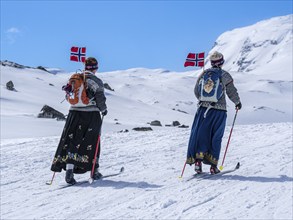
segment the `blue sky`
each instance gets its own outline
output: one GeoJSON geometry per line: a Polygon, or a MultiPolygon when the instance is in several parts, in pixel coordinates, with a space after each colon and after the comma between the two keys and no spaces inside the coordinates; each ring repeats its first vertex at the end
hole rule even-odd
{"type": "Polygon", "coordinates": [[[218,36],[224,32],[240,27],[251,25],[262,20],[277,16],[292,14],[292,0],[260,1],[207,1],[79,1],[11,1],[1,0],[1,60],[10,60],[24,65],[33,66],[57,67],[71,72],[83,67],[81,63],[69,61],[71,46],[87,46],[87,56],[93,56],[99,59],[100,72],[119,70],[139,67],[152,68],[161,68],[176,71],[190,70],[190,67],[184,69],[183,65],[188,52],[209,52],[218,36]]]}

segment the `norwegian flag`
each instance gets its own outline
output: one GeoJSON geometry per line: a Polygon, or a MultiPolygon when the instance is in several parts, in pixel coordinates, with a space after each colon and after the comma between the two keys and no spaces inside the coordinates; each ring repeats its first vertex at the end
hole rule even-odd
{"type": "Polygon", "coordinates": [[[70,59],[71,61],[80,62],[85,62],[86,56],[86,47],[71,47],[71,52],[70,59]]]}
{"type": "Polygon", "coordinates": [[[200,52],[202,53],[189,53],[185,62],[184,67],[191,66],[196,66],[203,67],[204,65],[204,52],[200,52]]]}

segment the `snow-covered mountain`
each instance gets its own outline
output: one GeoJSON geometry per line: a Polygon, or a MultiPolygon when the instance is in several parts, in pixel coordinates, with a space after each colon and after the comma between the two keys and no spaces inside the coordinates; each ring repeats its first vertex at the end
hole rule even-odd
{"type": "Polygon", "coordinates": [[[293,15],[289,15],[287,16],[277,17],[262,21],[250,26],[235,29],[224,33],[218,37],[213,48],[210,52],[211,53],[215,51],[221,51],[225,56],[225,66],[226,70],[231,71],[243,72],[246,74],[257,74],[266,76],[273,80],[288,80],[288,76],[292,77],[292,43],[293,37],[292,33],[293,15]]]}
{"type": "MultiPolygon", "coordinates": [[[[103,122],[101,168],[103,174],[114,172],[122,166],[126,168],[124,174],[89,185],[59,189],[64,180],[64,172],[57,174],[53,186],[43,184],[53,176],[50,167],[65,121],[36,118],[44,105],[48,105],[67,115],[69,105],[64,99],[64,93],[61,88],[72,73],[55,68],[39,67],[34,68],[7,61],[1,63],[1,158],[0,162],[1,178],[1,219],[137,219],[192,219],[197,218],[238,219],[292,219],[292,211],[292,87],[292,14],[259,22],[251,26],[236,29],[222,34],[209,54],[216,50],[224,54],[226,62],[223,68],[230,72],[238,90],[244,107],[239,111],[224,168],[234,167],[238,161],[243,165],[237,172],[207,180],[187,181],[186,177],[191,176],[194,169],[187,166],[183,180],[178,180],[185,158],[190,129],[164,126],[175,121],[191,126],[197,108],[193,90],[197,77],[202,70],[191,70],[184,72],[173,72],[161,69],[132,68],[134,69],[97,73],[98,77],[111,86],[115,91],[106,90],[107,103],[109,111],[103,122]],[[145,132],[137,132],[130,129],[139,126],[148,126],[153,119],[161,121],[162,127],[152,127],[155,131],[145,132]],[[11,80],[14,84],[16,91],[6,90],[6,83],[11,80]],[[129,133],[118,133],[124,129],[129,129],[129,133]]],[[[227,126],[223,140],[222,155],[225,148],[235,111],[233,102],[228,101],[228,113],[227,126]]],[[[87,179],[89,174],[75,176],[78,181],[87,179]]]]}
{"type": "MultiPolygon", "coordinates": [[[[226,62],[223,68],[229,71],[234,78],[235,84],[239,91],[243,106],[236,123],[245,124],[292,121],[292,14],[259,22],[253,25],[226,32],[217,39],[215,46],[209,53],[218,50],[224,54],[226,62]]],[[[197,108],[193,90],[196,79],[202,70],[182,72],[172,72],[161,69],[153,69],[136,68],[127,70],[98,73],[99,77],[116,91],[107,91],[109,114],[105,121],[105,129],[113,130],[130,129],[136,126],[144,126],[154,120],[160,120],[163,125],[171,123],[176,120],[183,124],[190,126],[197,108]]],[[[5,138],[7,133],[11,133],[20,128],[25,133],[26,129],[17,125],[16,117],[20,117],[29,122],[39,124],[40,119],[35,117],[40,111],[43,105],[47,104],[66,114],[69,107],[66,101],[62,102],[64,94],[61,88],[66,82],[71,73],[52,68],[31,68],[21,65],[17,66],[13,63],[3,62],[1,68],[1,118],[6,128],[2,130],[2,138],[5,138]],[[9,80],[13,81],[18,92],[12,92],[5,89],[5,85],[9,80]],[[49,70],[54,74],[51,74],[43,70],[49,70]]],[[[233,102],[228,102],[229,112],[228,125],[231,121],[235,110],[233,102]]],[[[58,133],[62,127],[62,123],[57,122],[58,133]]],[[[56,126],[48,121],[49,126],[56,126]]],[[[205,63],[209,63],[207,58],[205,63]]],[[[51,131],[49,135],[55,133],[51,131]]]]}

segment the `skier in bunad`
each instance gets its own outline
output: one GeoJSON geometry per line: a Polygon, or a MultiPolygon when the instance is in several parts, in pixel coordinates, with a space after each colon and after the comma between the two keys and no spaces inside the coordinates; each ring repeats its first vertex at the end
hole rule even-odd
{"type": "Polygon", "coordinates": [[[232,76],[226,71],[222,69],[224,62],[224,55],[216,51],[210,57],[211,68],[204,71],[198,78],[194,90],[195,95],[198,100],[198,109],[195,116],[190,135],[188,147],[186,164],[192,165],[195,164],[195,169],[196,173],[202,173],[202,163],[210,165],[210,173],[215,174],[221,172],[217,167],[221,148],[221,144],[225,129],[227,114],[226,94],[235,105],[235,109],[241,109],[242,105],[237,90],[234,85],[232,76]],[[205,93],[209,93],[212,89],[211,85],[212,81],[211,81],[206,85],[202,86],[204,75],[212,71],[219,73],[219,85],[222,89],[222,94],[217,102],[206,101],[200,101],[204,99],[200,96],[205,93]],[[207,90],[202,93],[202,89],[207,90]]]}
{"type": "Polygon", "coordinates": [[[101,145],[97,146],[97,143],[101,127],[101,113],[104,117],[107,113],[106,98],[104,92],[104,86],[102,80],[95,75],[98,69],[98,63],[96,59],[92,57],[88,57],[85,62],[85,70],[84,72],[86,77],[87,93],[91,100],[87,106],[71,106],[69,112],[54,158],[52,163],[51,170],[55,172],[61,172],[62,169],[66,170],[65,181],[69,184],[75,184],[74,173],[80,174],[92,170],[94,161],[96,161],[92,178],[97,180],[103,176],[99,171],[99,161],[101,149],[101,145]],[[96,147],[98,147],[98,151],[96,159],[94,158],[96,147]]]}

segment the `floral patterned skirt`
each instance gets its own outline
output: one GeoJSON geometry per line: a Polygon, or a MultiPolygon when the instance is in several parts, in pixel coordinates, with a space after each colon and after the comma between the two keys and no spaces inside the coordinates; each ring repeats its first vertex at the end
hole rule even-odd
{"type": "MultiPolygon", "coordinates": [[[[79,111],[74,111],[70,110],[68,116],[57,148],[52,165],[50,170],[57,172],[61,172],[62,169],[66,171],[66,164],[74,164],[74,173],[84,173],[88,171],[91,171],[94,160],[94,157],[96,149],[101,126],[101,117],[99,112],[95,111],[91,112],[79,111]]],[[[101,153],[100,143],[99,143],[97,156],[99,159],[100,151],[101,153]]]]}

